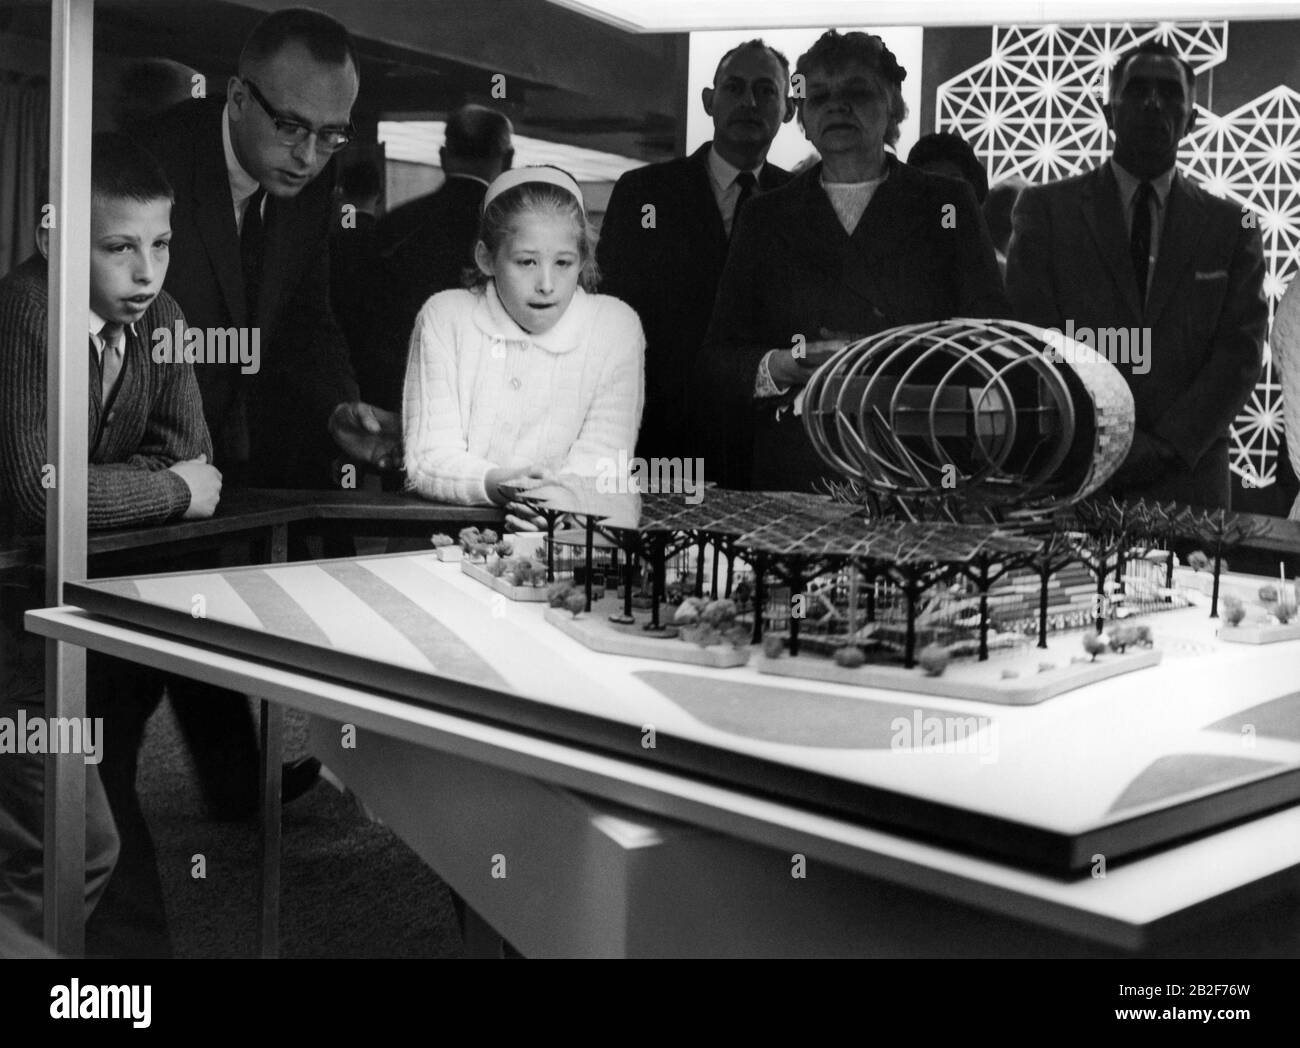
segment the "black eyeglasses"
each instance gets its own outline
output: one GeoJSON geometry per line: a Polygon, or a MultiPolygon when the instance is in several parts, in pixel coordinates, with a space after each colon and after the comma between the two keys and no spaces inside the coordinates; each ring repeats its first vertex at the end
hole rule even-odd
{"type": "Polygon", "coordinates": [[[319,148],[324,152],[334,152],[346,145],[355,136],[355,128],[350,124],[345,128],[324,128],[314,129],[303,123],[278,111],[271,106],[254,83],[246,78],[241,78],[253,97],[273,122],[277,139],[281,144],[297,148],[315,134],[319,148]]]}

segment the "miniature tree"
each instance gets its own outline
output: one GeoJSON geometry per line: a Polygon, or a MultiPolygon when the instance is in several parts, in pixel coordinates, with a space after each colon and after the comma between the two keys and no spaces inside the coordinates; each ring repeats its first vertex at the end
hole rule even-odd
{"type": "Polygon", "coordinates": [[[754,551],[750,558],[751,565],[754,577],[754,605],[752,642],[756,644],[761,643],[763,634],[762,623],[765,598],[765,592],[764,577],[767,566],[767,554],[761,551],[754,551]]]}
{"type": "Polygon", "coordinates": [[[919,652],[918,660],[921,667],[928,676],[941,676],[950,661],[951,655],[945,646],[935,643],[930,643],[919,652]]]}
{"type": "MultiPolygon", "coordinates": [[[[791,594],[797,599],[803,598],[803,591],[806,583],[816,572],[811,561],[803,556],[796,555],[784,557],[773,557],[773,568],[789,585],[791,594]]],[[[799,653],[799,633],[802,614],[795,614],[792,607],[790,619],[789,654],[795,658],[799,653]]]]}
{"type": "Polygon", "coordinates": [[[652,597],[651,620],[644,627],[647,631],[660,632],[664,628],[660,622],[659,608],[664,598],[665,584],[664,574],[669,536],[663,532],[654,532],[646,536],[648,558],[652,574],[652,597]]]}
{"type": "Polygon", "coordinates": [[[1039,579],[1038,630],[1038,648],[1047,648],[1049,586],[1051,577],[1074,561],[1078,555],[1076,544],[1067,532],[1054,529],[1041,537],[1039,551],[1031,557],[1031,563],[1039,579]]]}
{"type": "Polygon", "coordinates": [[[990,587],[1012,570],[1020,566],[1021,558],[1000,554],[1001,563],[994,565],[991,553],[982,551],[965,564],[958,566],[958,571],[976,585],[979,596],[979,646],[978,661],[988,661],[988,592],[990,587]]]}
{"type": "Polygon", "coordinates": [[[595,519],[591,514],[584,514],[585,522],[584,571],[584,583],[585,611],[590,612],[592,602],[594,561],[593,542],[595,519]]]}
{"type": "Polygon", "coordinates": [[[1268,532],[1271,526],[1266,519],[1252,518],[1232,513],[1222,509],[1205,511],[1190,511],[1180,516],[1179,523],[1184,533],[1199,540],[1212,550],[1214,563],[1210,618],[1217,618],[1220,583],[1224,551],[1268,532]]]}
{"type": "Polygon", "coordinates": [[[1090,661],[1096,662],[1096,656],[1105,652],[1108,648],[1108,644],[1100,630],[1095,634],[1084,634],[1082,641],[1083,647],[1090,657],[1090,661]]]}
{"type": "Polygon", "coordinates": [[[1076,545],[1076,559],[1080,560],[1096,578],[1096,595],[1095,626],[1097,634],[1103,632],[1105,623],[1106,581],[1113,557],[1118,562],[1118,555],[1128,541],[1127,531],[1132,519],[1123,504],[1112,498],[1106,502],[1091,500],[1079,503],[1073,508],[1086,539],[1076,545]]]}
{"type": "Polygon", "coordinates": [[[896,564],[892,569],[897,584],[904,595],[906,603],[906,625],[904,651],[904,668],[912,668],[915,664],[916,636],[916,620],[917,606],[923,593],[945,573],[936,570],[934,566],[912,562],[896,564]]]}

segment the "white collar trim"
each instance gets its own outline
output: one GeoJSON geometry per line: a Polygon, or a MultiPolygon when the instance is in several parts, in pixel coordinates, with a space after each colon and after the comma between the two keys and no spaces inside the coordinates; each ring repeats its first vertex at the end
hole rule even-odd
{"type": "Polygon", "coordinates": [[[513,342],[534,345],[553,353],[560,354],[570,352],[580,344],[594,305],[592,298],[579,286],[575,291],[574,296],[565,312],[551,329],[541,335],[532,335],[520,327],[508,313],[497,292],[494,281],[490,280],[476,302],[473,315],[475,324],[482,332],[495,341],[513,342]]]}

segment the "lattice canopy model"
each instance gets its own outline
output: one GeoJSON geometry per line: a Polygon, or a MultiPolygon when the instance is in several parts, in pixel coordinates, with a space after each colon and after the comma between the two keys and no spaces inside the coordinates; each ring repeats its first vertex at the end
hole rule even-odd
{"type": "Polygon", "coordinates": [[[815,372],[805,389],[803,423],[814,446],[825,463],[878,494],[899,499],[953,501],[974,506],[1012,506],[1029,502],[1071,503],[1096,490],[1118,469],[1133,442],[1134,402],[1123,376],[1102,354],[1061,334],[1016,321],[961,318],[895,327],[850,344],[815,372]]]}

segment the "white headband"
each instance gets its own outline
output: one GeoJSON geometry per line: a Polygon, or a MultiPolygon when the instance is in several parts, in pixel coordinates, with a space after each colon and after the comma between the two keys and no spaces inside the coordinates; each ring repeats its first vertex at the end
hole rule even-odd
{"type": "Polygon", "coordinates": [[[557,186],[574,196],[585,217],[585,205],[580,187],[572,176],[558,168],[547,166],[530,166],[506,171],[496,178],[487,189],[483,205],[484,211],[497,196],[520,185],[528,183],[545,183],[557,186]]]}

